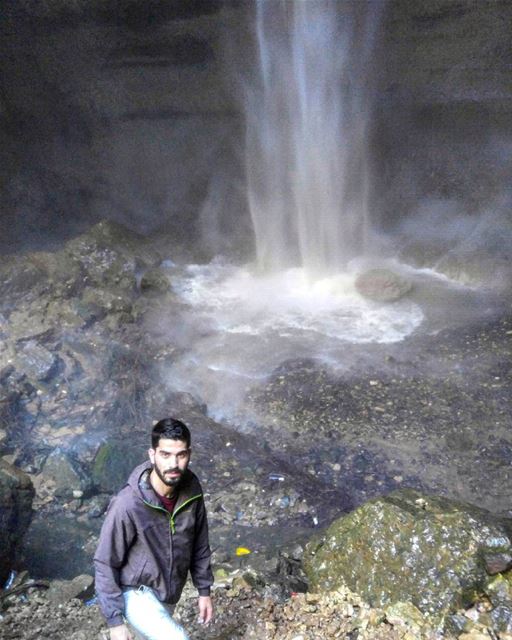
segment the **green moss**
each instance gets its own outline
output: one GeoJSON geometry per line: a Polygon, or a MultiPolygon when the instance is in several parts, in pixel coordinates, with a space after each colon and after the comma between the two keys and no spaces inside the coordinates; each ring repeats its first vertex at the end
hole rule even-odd
{"type": "Polygon", "coordinates": [[[92,479],[95,486],[99,489],[106,492],[111,492],[119,490],[126,482],[129,475],[135,466],[143,461],[141,454],[139,449],[131,448],[121,441],[109,441],[101,445],[96,454],[92,467],[92,479]]]}
{"type": "Polygon", "coordinates": [[[511,544],[505,523],[484,510],[437,496],[424,496],[414,490],[402,489],[386,497],[371,500],[353,512],[335,522],[318,538],[308,544],[305,556],[305,569],[313,588],[321,590],[333,589],[345,584],[375,606],[383,607],[398,602],[410,602],[424,614],[438,618],[451,611],[474,602],[487,579],[482,555],[484,550],[508,547],[509,551],[511,544]]]}

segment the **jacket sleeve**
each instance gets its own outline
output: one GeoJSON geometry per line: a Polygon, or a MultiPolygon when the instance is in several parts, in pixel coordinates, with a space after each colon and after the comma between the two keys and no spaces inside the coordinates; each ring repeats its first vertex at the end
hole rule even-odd
{"type": "Polygon", "coordinates": [[[203,498],[198,505],[196,518],[194,547],[191,561],[190,572],[194,586],[197,588],[199,595],[210,595],[210,588],[214,581],[213,574],[211,568],[211,552],[209,543],[207,516],[203,498]]]}
{"type": "Polygon", "coordinates": [[[101,530],[98,546],[94,558],[96,591],[99,605],[109,627],[116,626],[124,623],[124,600],[119,579],[120,569],[123,565],[126,555],[135,538],[136,532],[135,527],[120,498],[116,497],[111,502],[101,530]]]}

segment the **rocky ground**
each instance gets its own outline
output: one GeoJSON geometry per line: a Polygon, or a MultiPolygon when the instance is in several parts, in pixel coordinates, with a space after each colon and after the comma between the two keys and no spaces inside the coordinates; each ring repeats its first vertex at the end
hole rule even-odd
{"type": "MultiPolygon", "coordinates": [[[[216,610],[215,621],[205,628],[196,623],[195,597],[185,597],[175,616],[188,630],[191,640],[207,639],[216,640],[244,639],[249,640],[323,640],[327,638],[338,638],[367,640],[432,639],[436,638],[435,632],[411,627],[398,615],[386,617],[383,611],[372,609],[347,590],[339,590],[328,595],[304,594],[295,594],[283,602],[262,594],[240,579],[239,584],[228,588],[217,588],[214,593],[216,610]]],[[[50,600],[44,591],[34,589],[3,612],[0,622],[0,635],[6,640],[36,640],[66,638],[70,640],[108,640],[109,635],[97,605],[87,606],[78,599],[57,603],[50,600]]]]}
{"type": "Polygon", "coordinates": [[[252,393],[252,400],[267,417],[267,430],[300,461],[310,475],[321,475],[330,486],[350,487],[350,497],[357,503],[372,496],[402,486],[411,486],[480,504],[494,512],[507,512],[512,494],[512,440],[510,434],[512,343],[512,317],[507,316],[452,329],[446,329],[434,335],[412,337],[397,345],[346,346],[346,359],[357,363],[338,375],[320,363],[312,361],[289,362],[273,375],[266,385],[252,393]],[[313,452],[310,446],[313,433],[317,446],[313,452]]]}
{"type": "MultiPolygon", "coordinates": [[[[416,622],[410,613],[398,607],[386,611],[370,607],[345,587],[325,594],[293,593],[284,599],[273,596],[260,587],[250,586],[248,577],[238,576],[227,585],[218,586],[214,592],[216,613],[214,622],[207,627],[199,625],[196,620],[196,599],[189,588],[176,611],[176,617],[187,630],[191,640],[326,640],[334,639],[357,640],[447,640],[457,637],[461,640],[511,640],[512,633],[497,633],[484,626],[471,623],[471,615],[460,612],[461,627],[456,634],[449,631],[442,632],[428,627],[420,615],[416,622]],[[472,630],[465,632],[461,630],[465,623],[472,630]]],[[[6,640],[108,640],[109,634],[96,604],[87,605],[79,599],[57,601],[50,598],[45,590],[34,588],[24,594],[22,598],[14,598],[2,612],[0,622],[0,637],[6,640]]]]}
{"type": "MultiPolygon", "coordinates": [[[[148,425],[154,418],[174,413],[191,425],[194,435],[194,465],[204,482],[216,568],[228,574],[245,566],[234,550],[241,545],[253,551],[251,564],[263,577],[263,585],[228,585],[217,588],[218,618],[210,630],[195,630],[191,605],[185,603],[182,613],[193,638],[351,638],[404,638],[421,631],[405,628],[338,594],[290,596],[305,588],[299,577],[284,585],[268,574],[284,544],[302,543],[334,518],[374,496],[405,486],[472,502],[497,513],[509,514],[512,485],[511,387],[512,318],[505,304],[499,316],[493,314],[414,337],[393,345],[345,345],[344,366],[335,370],[316,360],[286,361],[262,384],[248,390],[247,405],[259,420],[253,432],[211,419],[201,399],[170,389],[161,373],[186,346],[182,339],[170,342],[158,319],[181,327],[189,312],[172,292],[173,268],[167,268],[153,245],[115,225],[103,223],[56,252],[14,257],[0,268],[0,453],[29,476],[35,488],[33,519],[16,565],[38,578],[68,578],[91,571],[90,561],[103,515],[112,492],[122,485],[131,467],[145,457],[148,425]]],[[[39,589],[3,611],[0,635],[7,638],[101,638],[103,626],[96,609],[75,601],[54,603],[39,589]]]]}

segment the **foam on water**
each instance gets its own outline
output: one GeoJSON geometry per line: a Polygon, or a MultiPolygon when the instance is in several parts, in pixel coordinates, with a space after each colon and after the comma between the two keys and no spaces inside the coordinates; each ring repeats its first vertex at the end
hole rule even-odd
{"type": "Polygon", "coordinates": [[[424,314],[419,306],[405,299],[386,306],[363,299],[354,288],[354,274],[344,273],[316,280],[310,278],[303,269],[296,268],[270,275],[256,275],[250,268],[233,266],[217,262],[209,265],[189,265],[181,275],[173,278],[173,287],[178,296],[193,309],[193,321],[198,329],[183,357],[175,361],[168,373],[168,379],[174,388],[195,394],[208,404],[209,413],[217,418],[239,415],[244,396],[250,386],[263,379],[286,360],[311,357],[335,364],[342,361],[345,343],[394,342],[402,340],[421,324],[424,314]]]}
{"type": "Polygon", "coordinates": [[[360,297],[354,286],[355,274],[343,273],[315,280],[310,278],[303,268],[295,268],[269,275],[255,275],[247,268],[241,268],[217,263],[209,265],[191,265],[174,286],[177,293],[200,314],[209,318],[216,330],[233,334],[241,333],[256,337],[266,333],[277,334],[283,339],[296,333],[310,332],[333,339],[354,342],[393,342],[401,340],[417,328],[422,321],[423,313],[417,305],[405,300],[389,305],[378,304],[360,297]]]}

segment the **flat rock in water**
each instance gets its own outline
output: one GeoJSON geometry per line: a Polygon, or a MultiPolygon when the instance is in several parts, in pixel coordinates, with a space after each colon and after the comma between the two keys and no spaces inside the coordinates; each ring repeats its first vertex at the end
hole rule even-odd
{"type": "Polygon", "coordinates": [[[379,302],[393,302],[403,297],[410,292],[412,285],[408,280],[387,269],[373,269],[358,275],[355,281],[356,290],[364,297],[379,302]]]}
{"type": "Polygon", "coordinates": [[[449,612],[471,604],[482,590],[488,577],[482,557],[489,553],[509,553],[512,548],[511,527],[512,521],[496,517],[482,509],[441,497],[425,496],[411,489],[401,489],[387,496],[371,500],[346,516],[334,521],[319,539],[311,541],[307,546],[305,556],[305,569],[313,588],[330,591],[345,583],[372,605],[382,607],[399,602],[411,602],[424,614],[439,618],[449,612]]]}

